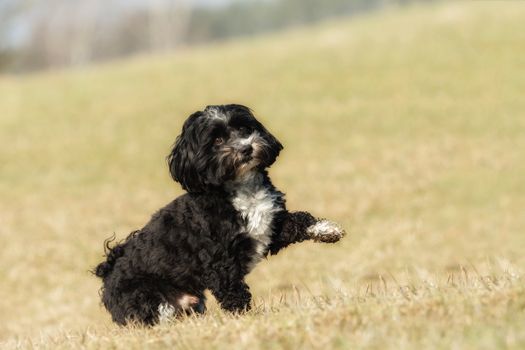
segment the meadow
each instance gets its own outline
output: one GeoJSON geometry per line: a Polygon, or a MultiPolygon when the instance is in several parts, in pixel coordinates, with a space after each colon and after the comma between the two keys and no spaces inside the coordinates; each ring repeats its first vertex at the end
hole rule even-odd
{"type": "Polygon", "coordinates": [[[525,2],[462,2],[413,5],[264,36],[180,50],[171,54],[137,57],[96,66],[46,72],[23,76],[0,75],[0,347],[48,349],[138,349],[175,348],[202,349],[237,348],[264,349],[352,348],[401,349],[441,348],[470,349],[525,348],[525,2]],[[102,241],[114,233],[120,239],[146,222],[152,213],[183,191],[169,178],[165,158],[187,115],[205,105],[239,102],[252,107],[258,117],[286,146],[270,173],[276,186],[287,193],[288,207],[339,221],[349,234],[335,246],[301,242],[259,264],[247,279],[254,297],[253,310],[242,316],[227,315],[210,299],[208,315],[178,320],[152,328],[114,326],[98,298],[99,281],[88,271],[102,259],[102,241]]]}

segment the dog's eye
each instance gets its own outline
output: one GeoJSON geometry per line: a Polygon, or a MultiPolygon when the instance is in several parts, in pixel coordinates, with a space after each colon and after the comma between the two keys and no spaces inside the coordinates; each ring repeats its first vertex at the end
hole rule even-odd
{"type": "Polygon", "coordinates": [[[222,137],[218,137],[214,140],[214,144],[216,145],[220,145],[224,143],[224,139],[222,137]]]}

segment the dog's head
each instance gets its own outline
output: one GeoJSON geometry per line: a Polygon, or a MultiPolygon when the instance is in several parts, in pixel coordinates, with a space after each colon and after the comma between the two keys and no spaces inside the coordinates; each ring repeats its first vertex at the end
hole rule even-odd
{"type": "Polygon", "coordinates": [[[282,148],[281,143],[271,134],[264,127],[254,116],[250,109],[241,105],[232,104],[228,105],[207,106],[205,110],[193,113],[184,123],[181,135],[177,139],[168,159],[169,167],[172,178],[181,184],[184,189],[192,193],[205,192],[213,188],[219,188],[228,181],[239,179],[250,171],[261,171],[273,164],[282,148]]]}

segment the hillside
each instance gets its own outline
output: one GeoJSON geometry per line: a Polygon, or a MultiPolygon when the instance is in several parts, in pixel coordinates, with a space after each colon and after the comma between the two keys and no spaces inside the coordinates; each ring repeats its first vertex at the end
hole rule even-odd
{"type": "Polygon", "coordinates": [[[75,70],[51,71],[34,75],[0,77],[0,245],[0,347],[5,348],[197,348],[379,348],[525,348],[525,254],[525,154],[525,2],[459,2],[404,7],[279,34],[200,47],[162,56],[138,58],[75,70]],[[239,102],[252,107],[258,117],[286,146],[270,173],[276,186],[286,193],[289,209],[306,209],[344,224],[350,235],[337,245],[299,244],[261,263],[248,278],[254,298],[254,309],[240,318],[222,313],[211,300],[206,317],[195,317],[150,329],[115,327],[98,301],[99,281],[87,271],[101,260],[103,240],[113,233],[120,239],[142,226],[152,213],[183,191],[169,178],[165,158],[187,115],[208,104],[239,102]]]}

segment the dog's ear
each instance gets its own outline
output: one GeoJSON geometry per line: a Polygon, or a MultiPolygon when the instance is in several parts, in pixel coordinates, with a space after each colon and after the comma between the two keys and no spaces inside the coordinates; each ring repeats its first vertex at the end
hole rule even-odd
{"type": "Polygon", "coordinates": [[[202,114],[198,112],[191,115],[184,124],[181,135],[177,137],[172,150],[167,158],[170,173],[172,178],[181,184],[182,188],[191,193],[199,192],[203,192],[206,186],[199,175],[199,173],[196,168],[196,154],[199,150],[195,149],[197,143],[195,132],[195,126],[197,118],[202,114]]]}
{"type": "Polygon", "coordinates": [[[264,155],[263,164],[267,167],[271,166],[275,161],[283,147],[279,140],[273,135],[259,122],[257,122],[259,125],[259,129],[262,135],[268,146],[264,155]]]}

